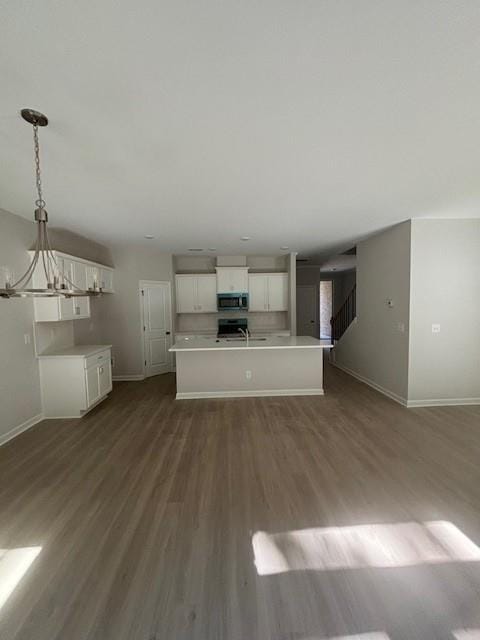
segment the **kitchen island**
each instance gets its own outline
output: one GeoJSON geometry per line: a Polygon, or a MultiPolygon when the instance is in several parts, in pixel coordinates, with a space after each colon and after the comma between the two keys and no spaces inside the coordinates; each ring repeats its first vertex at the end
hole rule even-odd
{"type": "Polygon", "coordinates": [[[253,336],[248,339],[234,338],[197,337],[180,339],[169,350],[176,354],[177,399],[266,396],[323,395],[323,349],[332,347],[331,341],[305,336],[273,337],[257,337],[253,336]]]}

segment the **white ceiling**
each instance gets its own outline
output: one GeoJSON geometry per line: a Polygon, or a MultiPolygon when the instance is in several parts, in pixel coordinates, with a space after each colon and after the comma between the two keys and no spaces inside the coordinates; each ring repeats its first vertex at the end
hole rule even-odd
{"type": "Polygon", "coordinates": [[[33,186],[31,132],[17,114],[22,107],[38,108],[48,115],[52,124],[41,132],[45,191],[51,222],[106,243],[153,243],[162,250],[184,253],[190,247],[216,248],[218,253],[278,253],[281,246],[320,259],[352,245],[360,237],[404,219],[417,216],[478,217],[480,209],[480,4],[478,0],[446,2],[435,0],[137,0],[103,0],[99,2],[4,0],[1,4],[0,43],[0,207],[30,218],[32,214],[33,186]],[[252,236],[248,244],[239,240],[242,235],[252,236]],[[155,240],[143,240],[144,234],[155,234],[155,240]]]}

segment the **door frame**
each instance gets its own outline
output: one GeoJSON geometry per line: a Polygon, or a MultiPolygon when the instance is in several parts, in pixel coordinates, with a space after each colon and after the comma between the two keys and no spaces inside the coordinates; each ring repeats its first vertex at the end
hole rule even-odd
{"type": "MultiPolygon", "coordinates": [[[[321,335],[321,328],[322,330],[321,321],[321,282],[331,282],[331,318],[333,318],[335,314],[335,279],[332,277],[326,277],[324,278],[320,278],[318,285],[318,303],[319,325],[320,337],[321,335]]],[[[331,324],[330,327],[331,330],[331,324]]]]}
{"type": "MultiPolygon", "coordinates": [[[[146,379],[145,350],[145,335],[144,328],[145,324],[144,319],[144,308],[142,290],[145,286],[154,285],[167,285],[168,287],[170,299],[170,307],[169,311],[170,315],[171,335],[173,345],[173,311],[172,288],[172,283],[168,280],[157,281],[151,280],[140,280],[138,292],[140,309],[140,321],[141,343],[142,370],[143,378],[146,379]]],[[[172,354],[169,352],[169,372],[173,372],[173,361],[172,354]]]]}

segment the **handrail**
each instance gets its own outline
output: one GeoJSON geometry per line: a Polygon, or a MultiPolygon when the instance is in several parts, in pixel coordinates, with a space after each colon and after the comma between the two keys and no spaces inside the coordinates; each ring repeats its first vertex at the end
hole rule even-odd
{"type": "Polygon", "coordinates": [[[345,301],[335,315],[331,318],[332,336],[332,340],[339,340],[348,327],[356,316],[356,286],[355,284],[347,297],[345,301]]]}

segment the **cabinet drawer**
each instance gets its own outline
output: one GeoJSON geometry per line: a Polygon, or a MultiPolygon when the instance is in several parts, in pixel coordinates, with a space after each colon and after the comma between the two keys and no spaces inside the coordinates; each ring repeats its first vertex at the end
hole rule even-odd
{"type": "Polygon", "coordinates": [[[111,357],[109,349],[104,351],[97,353],[85,358],[85,368],[87,369],[95,365],[99,365],[103,363],[109,362],[111,357]]]}

